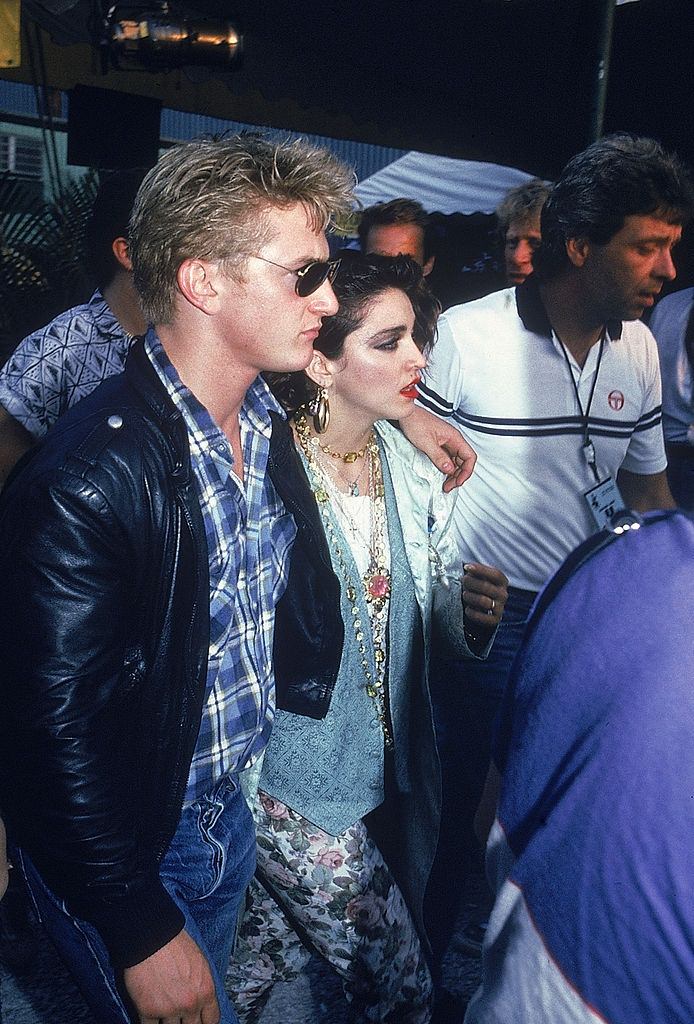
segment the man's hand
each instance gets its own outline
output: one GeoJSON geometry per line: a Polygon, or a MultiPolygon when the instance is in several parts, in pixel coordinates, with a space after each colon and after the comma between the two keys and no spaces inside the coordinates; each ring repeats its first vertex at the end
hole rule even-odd
{"type": "Polygon", "coordinates": [[[124,970],[124,984],[140,1018],[141,1024],[219,1024],[220,1014],[214,984],[207,961],[198,946],[185,931],[181,931],[175,938],[142,962],[124,970]]]}
{"type": "Polygon", "coordinates": [[[427,455],[432,462],[446,477],[442,489],[448,492],[464,483],[472,474],[477,457],[475,452],[456,428],[424,409],[416,408],[409,416],[401,421],[400,425],[403,432],[413,445],[427,455]]]}

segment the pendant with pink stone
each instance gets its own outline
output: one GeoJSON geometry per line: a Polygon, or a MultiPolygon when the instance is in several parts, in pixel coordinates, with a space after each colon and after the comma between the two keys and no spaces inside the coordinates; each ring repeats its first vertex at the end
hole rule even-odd
{"type": "Polygon", "coordinates": [[[368,578],[367,587],[367,592],[371,598],[382,601],[388,597],[390,593],[390,579],[388,575],[384,574],[374,574],[368,578]]]}

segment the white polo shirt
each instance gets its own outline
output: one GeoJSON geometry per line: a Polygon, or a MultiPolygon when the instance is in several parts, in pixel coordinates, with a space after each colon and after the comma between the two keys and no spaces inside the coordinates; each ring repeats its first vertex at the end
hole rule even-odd
{"type": "MultiPolygon", "coordinates": [[[[450,417],[478,452],[474,476],[458,491],[455,523],[463,559],[500,566],[513,586],[538,591],[567,555],[597,528],[583,494],[596,484],[583,452],[583,418],[569,374],[573,373],[585,413],[598,367],[599,343],[593,346],[582,369],[569,354],[570,368],[558,339],[554,336],[533,279],[516,289],[507,289],[449,310],[439,319],[438,334],[420,389],[419,404],[442,417],[450,417]]],[[[590,409],[588,432],[595,448],[599,477],[616,476],[620,467],[640,475],[661,472],[666,465],[661,423],[661,391],[657,349],[651,333],[640,320],[609,325],[590,409]]]]}

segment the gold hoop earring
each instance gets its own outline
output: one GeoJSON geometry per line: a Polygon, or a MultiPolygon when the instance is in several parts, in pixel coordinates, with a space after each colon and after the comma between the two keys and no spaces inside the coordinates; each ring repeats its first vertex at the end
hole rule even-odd
{"type": "Polygon", "coordinates": [[[328,394],[327,390],[323,387],[318,387],[317,393],[308,405],[308,410],[313,419],[313,425],[317,434],[322,434],[327,430],[330,419],[330,412],[328,394]]]}

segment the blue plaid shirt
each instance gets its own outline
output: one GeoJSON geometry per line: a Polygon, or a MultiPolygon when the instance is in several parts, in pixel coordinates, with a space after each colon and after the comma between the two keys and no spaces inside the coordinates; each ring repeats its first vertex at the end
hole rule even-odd
{"type": "Polygon", "coordinates": [[[232,472],[234,460],[228,439],[188,388],[182,383],[153,330],[149,330],[144,348],[187,426],[192,464],[206,532],[210,582],[210,638],[206,697],[198,738],[189,773],[185,803],[190,804],[208,791],[225,774],[242,770],[260,755],[268,740],[274,716],[274,682],[272,656],[275,605],[286,588],[289,569],[289,555],[296,531],[293,519],[285,509],[266,471],[271,431],[270,410],[282,411],[260,377],[248,389],[240,414],[241,442],[244,458],[244,483],[232,472]]]}

